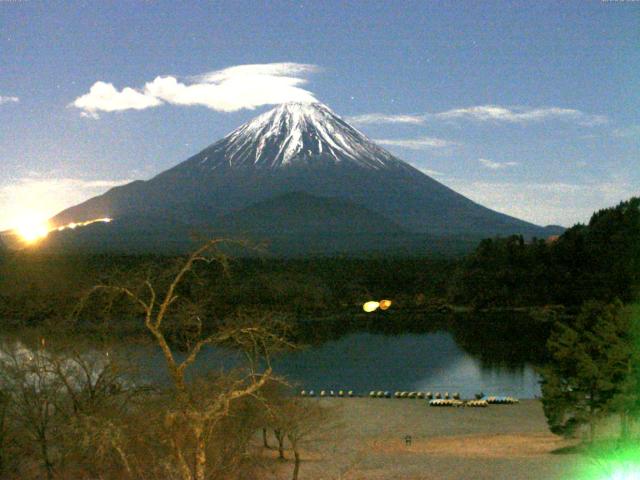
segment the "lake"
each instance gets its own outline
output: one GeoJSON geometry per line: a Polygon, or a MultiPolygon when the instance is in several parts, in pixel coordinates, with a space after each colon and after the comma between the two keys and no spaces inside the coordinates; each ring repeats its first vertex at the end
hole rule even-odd
{"type": "MultiPolygon", "coordinates": [[[[329,325],[325,322],[311,322],[305,327],[308,346],[300,350],[280,355],[273,360],[274,371],[289,380],[299,390],[352,390],[360,394],[367,394],[372,390],[394,391],[457,392],[468,398],[480,392],[490,395],[509,395],[521,398],[534,398],[540,395],[539,378],[533,367],[538,359],[546,335],[525,320],[512,318],[483,320],[475,318],[424,327],[424,321],[410,325],[396,321],[392,324],[359,324],[351,322],[329,325]]],[[[193,367],[198,372],[232,367],[237,361],[215,348],[204,348],[193,367]]],[[[155,375],[164,376],[163,358],[155,348],[155,353],[143,360],[145,370],[155,375]]]]}
{"type": "MultiPolygon", "coordinates": [[[[365,395],[372,390],[392,391],[459,392],[466,398],[472,398],[476,393],[483,392],[488,395],[509,395],[525,399],[540,396],[540,387],[534,365],[541,363],[548,326],[532,323],[528,317],[474,317],[433,319],[421,316],[412,318],[367,316],[365,320],[355,317],[330,321],[299,321],[297,339],[307,347],[277,356],[272,360],[275,373],[286,378],[298,390],[350,390],[365,395]]],[[[126,342],[115,348],[140,368],[140,372],[146,381],[165,383],[168,378],[163,356],[156,345],[126,342]]],[[[242,357],[238,353],[214,347],[204,347],[190,371],[192,375],[229,369],[238,365],[242,357]]]]}
{"type": "Polygon", "coordinates": [[[411,333],[391,335],[359,332],[298,352],[288,354],[274,361],[274,369],[299,385],[301,389],[328,390],[353,390],[361,393],[373,390],[395,390],[443,392],[459,392],[467,398],[479,392],[498,395],[510,395],[522,398],[533,398],[541,393],[537,377],[532,364],[512,365],[487,365],[458,346],[450,332],[422,333],[411,333]]]}

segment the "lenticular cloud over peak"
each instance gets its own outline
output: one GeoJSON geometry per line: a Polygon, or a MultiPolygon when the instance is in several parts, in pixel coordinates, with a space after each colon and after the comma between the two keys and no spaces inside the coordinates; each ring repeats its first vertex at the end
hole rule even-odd
{"type": "Polygon", "coordinates": [[[165,104],[185,106],[203,106],[217,111],[230,112],[290,102],[312,103],[317,101],[313,93],[303,87],[308,81],[305,76],[318,71],[315,65],[291,63],[260,64],[240,65],[183,79],[173,75],[158,76],[140,88],[125,87],[119,90],[111,83],[96,81],[88,93],[77,98],[72,102],[71,106],[80,109],[85,116],[97,117],[100,112],[124,111],[133,109],[138,110],[155,107],[165,104]]]}
{"type": "Polygon", "coordinates": [[[318,66],[310,64],[302,64],[296,63],[285,62],[281,63],[259,64],[252,64],[238,65],[192,77],[191,80],[197,83],[203,83],[218,82],[231,79],[236,79],[240,77],[263,76],[288,77],[301,82],[307,82],[302,77],[307,74],[319,72],[320,70],[318,66]]]}

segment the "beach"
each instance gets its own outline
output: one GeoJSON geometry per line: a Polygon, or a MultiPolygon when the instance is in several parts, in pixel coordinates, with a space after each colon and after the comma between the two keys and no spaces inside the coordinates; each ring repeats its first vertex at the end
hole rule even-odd
{"type": "MultiPolygon", "coordinates": [[[[413,399],[327,398],[316,400],[333,410],[331,424],[319,429],[315,439],[310,439],[302,457],[300,479],[475,479],[571,479],[574,467],[585,460],[579,455],[553,452],[576,443],[550,433],[539,400],[526,400],[514,405],[491,405],[485,408],[456,407],[430,407],[426,400],[413,399]]],[[[290,452],[288,461],[274,471],[274,478],[286,478],[292,467],[290,452]]]]}

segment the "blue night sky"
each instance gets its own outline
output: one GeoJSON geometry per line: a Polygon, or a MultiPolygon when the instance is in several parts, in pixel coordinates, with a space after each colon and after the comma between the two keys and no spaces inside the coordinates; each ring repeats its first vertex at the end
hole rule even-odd
{"type": "Polygon", "coordinates": [[[586,222],[592,212],[640,193],[640,1],[439,2],[327,1],[309,2],[192,2],[154,1],[46,2],[34,0],[0,0],[0,229],[13,227],[25,218],[46,217],[122,182],[150,177],[186,159],[252,117],[283,101],[318,99],[395,154],[441,182],[487,206],[539,224],[586,222]]]}

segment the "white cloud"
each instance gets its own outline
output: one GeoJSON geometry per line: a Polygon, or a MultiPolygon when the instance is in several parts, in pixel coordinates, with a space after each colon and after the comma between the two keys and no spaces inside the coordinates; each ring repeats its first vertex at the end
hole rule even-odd
{"type": "Polygon", "coordinates": [[[552,120],[572,122],[582,126],[594,126],[608,123],[608,118],[603,115],[588,114],[576,109],[553,107],[536,108],[522,107],[508,107],[497,105],[482,105],[463,108],[458,108],[436,113],[412,114],[397,114],[371,113],[347,117],[348,121],[359,125],[372,124],[412,124],[416,125],[423,124],[428,121],[457,120],[466,120],[480,122],[525,123],[539,122],[547,120],[552,120]]]}
{"type": "Polygon", "coordinates": [[[426,168],[419,167],[414,165],[417,169],[426,174],[432,177],[444,177],[447,175],[444,173],[439,171],[426,168]]]}
{"type": "Polygon", "coordinates": [[[609,118],[605,115],[598,115],[588,114],[581,112],[582,115],[577,120],[578,125],[582,126],[591,127],[602,125],[609,123],[609,118]]]}
{"type": "Polygon", "coordinates": [[[136,89],[127,87],[119,91],[111,84],[99,81],[92,86],[90,92],[76,99],[71,105],[80,109],[84,115],[95,117],[99,111],[111,112],[132,109],[143,109],[158,106],[164,103],[185,106],[199,105],[218,111],[230,112],[245,109],[253,109],[260,106],[290,102],[316,102],[315,95],[301,87],[308,82],[303,76],[318,71],[318,67],[313,65],[290,63],[269,64],[240,65],[192,77],[182,81],[174,76],[158,76],[141,89],[136,89]]]}
{"type": "Polygon", "coordinates": [[[424,150],[434,148],[443,148],[457,145],[457,143],[447,140],[431,137],[420,137],[422,138],[408,139],[375,139],[374,141],[380,145],[393,146],[415,150],[424,150]]]}
{"type": "Polygon", "coordinates": [[[500,169],[511,167],[519,165],[519,163],[510,161],[511,162],[497,162],[487,159],[483,158],[479,158],[478,161],[486,168],[495,170],[500,169]]]}
{"type": "Polygon", "coordinates": [[[636,124],[621,128],[614,129],[612,133],[614,137],[621,138],[636,138],[636,139],[640,138],[640,124],[636,124]]]}
{"type": "Polygon", "coordinates": [[[43,221],[65,209],[102,193],[115,186],[127,183],[131,180],[88,180],[73,178],[46,178],[42,176],[31,175],[0,186],[0,231],[12,228],[27,219],[43,221]]]}
{"type": "Polygon", "coordinates": [[[538,108],[516,107],[507,107],[496,105],[483,105],[464,108],[453,109],[432,115],[439,119],[463,119],[481,122],[500,122],[515,123],[538,122],[550,119],[569,121],[573,121],[584,126],[592,126],[607,123],[607,117],[600,115],[595,115],[587,114],[579,110],[555,107],[538,108]]]}
{"type": "Polygon", "coordinates": [[[0,94],[0,105],[8,103],[17,103],[19,102],[19,98],[14,96],[1,96],[0,94]]]}
{"type": "Polygon", "coordinates": [[[594,211],[614,205],[637,194],[637,191],[630,182],[619,178],[612,178],[605,181],[579,184],[560,182],[538,183],[510,182],[490,182],[468,181],[459,178],[445,180],[448,186],[471,199],[483,205],[496,210],[540,225],[555,224],[570,226],[578,222],[587,223],[594,211]]]}
{"type": "Polygon", "coordinates": [[[131,109],[140,110],[160,105],[162,102],[156,98],[148,95],[132,88],[127,87],[119,91],[115,88],[113,84],[99,81],[93,85],[88,93],[76,99],[72,104],[75,107],[81,109],[84,116],[90,116],[96,118],[99,111],[110,112],[127,110],[131,109]]]}
{"type": "Polygon", "coordinates": [[[310,64],[303,64],[288,62],[281,63],[259,64],[252,64],[238,65],[192,77],[191,79],[197,83],[205,83],[218,82],[254,76],[287,77],[303,81],[300,77],[304,75],[320,71],[318,66],[310,64]]]}
{"type": "Polygon", "coordinates": [[[371,114],[366,114],[348,117],[345,119],[350,123],[362,125],[369,124],[423,124],[425,121],[425,115],[395,115],[379,113],[369,113],[371,114]]]}

